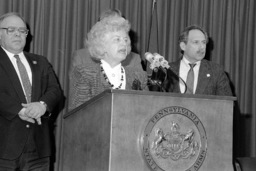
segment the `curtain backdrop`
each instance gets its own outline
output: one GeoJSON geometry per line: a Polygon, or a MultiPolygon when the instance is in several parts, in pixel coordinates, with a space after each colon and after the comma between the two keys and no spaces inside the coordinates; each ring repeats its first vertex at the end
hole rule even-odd
{"type": "MultiPolygon", "coordinates": [[[[177,60],[180,56],[178,42],[178,37],[181,31],[188,25],[195,24],[202,26],[209,33],[210,41],[207,47],[207,58],[223,66],[231,81],[234,93],[238,99],[235,106],[234,119],[234,156],[256,156],[256,84],[256,62],[255,58],[256,52],[256,0],[250,0],[157,0],[157,21],[159,48],[159,53],[165,57],[170,62],[177,60]]],[[[152,5],[152,0],[0,0],[0,14],[13,11],[18,12],[26,19],[31,34],[28,38],[26,51],[46,56],[53,66],[58,77],[66,98],[66,103],[68,99],[68,71],[73,51],[83,48],[83,43],[87,33],[98,18],[101,12],[107,9],[116,8],[122,11],[123,15],[131,22],[132,30],[133,51],[138,52],[143,57],[148,45],[152,5]]],[[[62,153],[61,143],[62,136],[63,115],[67,110],[65,105],[54,123],[54,131],[56,152],[55,153],[56,158],[54,168],[61,171],[62,153]]]]}

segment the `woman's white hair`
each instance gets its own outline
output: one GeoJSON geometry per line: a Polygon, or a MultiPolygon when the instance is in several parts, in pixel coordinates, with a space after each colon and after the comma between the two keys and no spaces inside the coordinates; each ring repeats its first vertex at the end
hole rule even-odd
{"type": "MultiPolygon", "coordinates": [[[[108,16],[110,17],[106,17],[99,21],[92,27],[90,31],[87,35],[86,45],[92,57],[99,60],[103,58],[104,53],[106,52],[105,47],[105,35],[108,33],[119,31],[121,31],[123,30],[128,34],[129,31],[131,26],[130,25],[129,21],[120,16],[108,16]]],[[[127,54],[129,54],[131,50],[131,46],[129,45],[127,54]]],[[[130,42],[130,37],[129,40],[130,42]]]]}

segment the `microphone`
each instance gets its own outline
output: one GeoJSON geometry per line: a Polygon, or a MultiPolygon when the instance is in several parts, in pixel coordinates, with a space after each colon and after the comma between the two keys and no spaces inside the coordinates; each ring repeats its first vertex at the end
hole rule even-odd
{"type": "Polygon", "coordinates": [[[178,86],[180,82],[184,84],[186,93],[187,87],[186,83],[179,75],[168,63],[163,56],[162,56],[157,53],[151,54],[153,53],[147,52],[144,54],[146,60],[150,63],[149,68],[154,71],[153,72],[151,76],[151,78],[149,78],[150,81],[158,85],[161,89],[162,90],[164,90],[164,92],[173,92],[174,90],[175,84],[178,84],[178,86]],[[159,80],[160,78],[154,78],[158,76],[154,76],[158,74],[153,75],[155,74],[153,73],[157,73],[160,68],[160,72],[166,73],[165,74],[165,78],[160,80],[160,82],[156,80],[158,79],[159,80]],[[164,83],[164,85],[161,84],[164,83]]]}
{"type": "Polygon", "coordinates": [[[149,52],[146,52],[144,55],[146,60],[150,62],[151,64],[153,62],[153,58],[154,58],[153,54],[149,52]]]}
{"type": "Polygon", "coordinates": [[[147,52],[146,52],[144,56],[145,56],[145,58],[150,64],[150,69],[154,70],[156,68],[164,69],[164,68],[168,69],[170,67],[168,63],[163,56],[162,56],[157,53],[151,54],[153,53],[147,52]]]}
{"type": "Polygon", "coordinates": [[[166,82],[167,76],[167,70],[169,67],[168,63],[164,58],[164,57],[156,53],[153,54],[149,52],[146,52],[144,56],[145,56],[145,58],[149,63],[149,67],[152,71],[151,75],[148,78],[150,84],[151,82],[151,85],[157,85],[158,87],[152,87],[153,89],[153,91],[159,91],[159,89],[157,88],[160,88],[160,91],[165,92],[166,92],[164,85],[163,87],[165,80],[166,82]]]}

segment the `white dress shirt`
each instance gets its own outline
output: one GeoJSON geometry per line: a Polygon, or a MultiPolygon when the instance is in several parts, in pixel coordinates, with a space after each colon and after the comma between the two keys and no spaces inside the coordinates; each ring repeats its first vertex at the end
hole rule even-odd
{"type": "MultiPolygon", "coordinates": [[[[189,61],[184,57],[183,57],[180,63],[180,67],[179,72],[181,78],[186,82],[187,78],[188,72],[190,69],[189,61]]],[[[198,81],[199,70],[201,62],[202,61],[197,61],[196,64],[193,69],[194,71],[194,86],[193,93],[195,93],[198,81]]],[[[181,93],[185,93],[185,86],[183,82],[181,80],[179,84],[180,86],[181,93]]]]}
{"type": "Polygon", "coordinates": [[[121,89],[125,89],[126,85],[126,82],[125,71],[123,68],[124,73],[122,74],[121,71],[121,63],[116,66],[113,69],[106,61],[102,60],[101,59],[102,66],[108,79],[110,83],[114,85],[113,89],[114,88],[115,88],[119,87],[122,82],[122,84],[120,88],[121,89]],[[121,79],[122,75],[123,75],[123,81],[121,81],[121,79]]]}
{"type": "MultiPolygon", "coordinates": [[[[2,47],[2,48],[7,54],[7,55],[12,63],[15,69],[18,76],[24,92],[24,94],[26,94],[24,89],[21,77],[19,71],[16,60],[17,59],[13,56],[16,54],[11,53],[2,47]]],[[[21,61],[25,67],[28,74],[29,79],[32,86],[32,72],[29,64],[23,52],[22,52],[18,54],[21,61]]]]}

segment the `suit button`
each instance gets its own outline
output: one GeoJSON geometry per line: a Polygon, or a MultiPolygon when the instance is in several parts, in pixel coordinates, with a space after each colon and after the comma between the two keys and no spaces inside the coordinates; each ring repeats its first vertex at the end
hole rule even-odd
{"type": "Polygon", "coordinates": [[[27,128],[29,128],[31,126],[27,124],[26,127],[27,128]]]}

